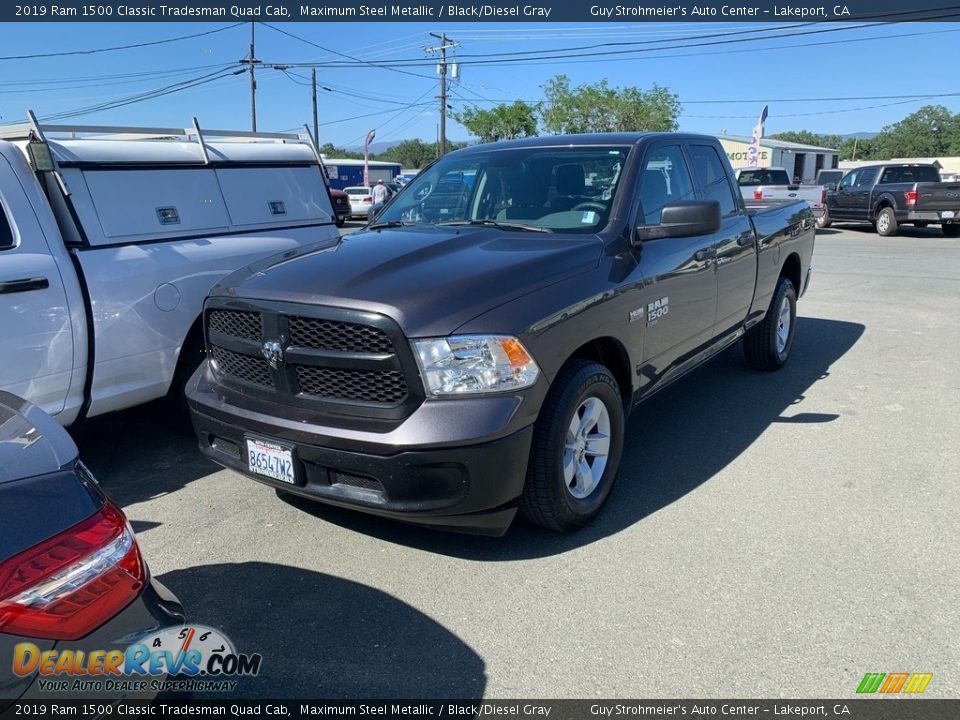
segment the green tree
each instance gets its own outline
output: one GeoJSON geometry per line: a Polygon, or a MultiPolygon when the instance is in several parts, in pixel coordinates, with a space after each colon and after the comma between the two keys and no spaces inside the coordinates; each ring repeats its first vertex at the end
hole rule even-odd
{"type": "Polygon", "coordinates": [[[872,140],[877,158],[910,157],[929,157],[960,154],[960,115],[955,115],[942,105],[923,107],[895,124],[886,127],[872,140]]]}
{"type": "Polygon", "coordinates": [[[362,159],[363,155],[355,151],[352,151],[337,147],[328,142],[319,148],[320,153],[326,157],[342,159],[362,159]]]}
{"type": "Polygon", "coordinates": [[[676,131],[680,105],[678,97],[667,89],[655,84],[647,92],[635,87],[617,88],[611,87],[606,79],[592,85],[586,84],[571,88],[569,77],[558,74],[543,86],[546,98],[540,109],[542,125],[547,132],[557,134],[595,132],[638,131],[676,131]]]}
{"type": "Polygon", "coordinates": [[[532,136],[537,134],[536,108],[519,100],[511,104],[501,104],[486,110],[474,107],[453,113],[454,118],[482,142],[488,142],[532,136]]]}
{"type": "Polygon", "coordinates": [[[768,136],[772,139],[825,148],[834,149],[839,149],[845,140],[840,135],[822,134],[818,134],[804,130],[799,131],[786,131],[768,136]]]}
{"type": "Polygon", "coordinates": [[[382,160],[400,163],[404,168],[420,168],[437,157],[436,143],[426,143],[418,139],[409,139],[396,144],[377,156],[377,160],[382,160]]]}

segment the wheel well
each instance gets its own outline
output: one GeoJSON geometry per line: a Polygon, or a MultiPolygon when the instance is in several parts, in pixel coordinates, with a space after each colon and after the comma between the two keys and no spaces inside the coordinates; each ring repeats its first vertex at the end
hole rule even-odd
{"type": "Polygon", "coordinates": [[[780,273],[780,277],[785,277],[791,281],[798,296],[802,291],[802,271],[799,257],[796,253],[792,253],[784,263],[780,273]]]}
{"type": "Polygon", "coordinates": [[[570,357],[598,362],[608,368],[618,383],[623,401],[625,410],[629,410],[631,406],[632,392],[632,383],[629,357],[623,345],[617,340],[611,337],[602,337],[593,340],[579,347],[570,357]]]}
{"type": "Polygon", "coordinates": [[[174,377],[181,373],[185,359],[185,350],[198,344],[202,349],[203,341],[203,337],[202,314],[195,319],[186,335],[180,347],[177,359],[177,363],[174,377]]]}

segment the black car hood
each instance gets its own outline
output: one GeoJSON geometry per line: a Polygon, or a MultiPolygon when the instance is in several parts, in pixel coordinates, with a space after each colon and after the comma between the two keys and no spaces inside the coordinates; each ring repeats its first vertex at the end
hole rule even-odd
{"type": "Polygon", "coordinates": [[[336,306],[383,313],[395,319],[408,337],[444,336],[478,315],[535,290],[597,267],[604,243],[595,235],[576,236],[529,232],[514,232],[491,228],[418,226],[359,232],[328,246],[314,246],[267,259],[229,276],[212,291],[215,295],[336,306]]]}
{"type": "Polygon", "coordinates": [[[40,409],[12,394],[0,391],[0,484],[32,476],[55,472],[71,463],[77,456],[76,447],[66,431],[40,409]]]}

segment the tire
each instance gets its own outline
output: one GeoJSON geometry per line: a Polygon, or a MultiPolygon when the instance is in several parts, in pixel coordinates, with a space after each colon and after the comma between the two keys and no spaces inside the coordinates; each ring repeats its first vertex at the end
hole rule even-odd
{"type": "Polygon", "coordinates": [[[960,224],[945,224],[941,226],[941,228],[944,235],[949,238],[955,238],[960,237],[960,224]]]}
{"type": "Polygon", "coordinates": [[[891,237],[896,235],[898,230],[898,225],[893,208],[888,206],[882,208],[879,212],[876,219],[876,229],[878,234],[884,237],[891,237]]]}
{"type": "Polygon", "coordinates": [[[816,227],[821,229],[828,228],[832,225],[832,219],[829,214],[829,212],[825,207],[823,215],[816,219],[816,227]]]}
{"type": "Polygon", "coordinates": [[[336,222],[335,223],[337,227],[342,227],[344,226],[346,221],[346,217],[344,216],[337,216],[336,222]]]}
{"type": "Polygon", "coordinates": [[[743,340],[744,354],[749,365],[755,369],[765,371],[775,371],[784,366],[789,358],[795,334],[796,322],[797,294],[792,282],[785,277],[780,277],[772,301],[763,321],[749,330],[743,340]],[[784,321],[790,324],[784,326],[784,321]]]}
{"type": "Polygon", "coordinates": [[[521,515],[529,522],[554,531],[569,532],[584,527],[599,514],[611,491],[617,476],[623,447],[624,409],[619,386],[609,370],[599,363],[575,359],[566,365],[553,384],[535,427],[527,478],[519,505],[521,515]],[[596,441],[605,434],[607,455],[590,453],[591,445],[598,450],[604,446],[596,441]]]}

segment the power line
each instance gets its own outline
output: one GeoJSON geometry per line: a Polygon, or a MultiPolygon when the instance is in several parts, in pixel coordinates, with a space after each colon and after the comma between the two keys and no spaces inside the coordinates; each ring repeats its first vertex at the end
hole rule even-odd
{"type": "Polygon", "coordinates": [[[17,60],[82,55],[87,55],[159,45],[212,35],[243,25],[245,23],[237,23],[208,31],[154,41],[102,48],[24,55],[0,56],[0,60],[17,60]]]}
{"type": "Polygon", "coordinates": [[[385,69],[416,77],[433,80],[430,76],[415,73],[392,67],[388,67],[376,62],[366,60],[344,53],[327,48],[300,36],[282,29],[269,23],[263,22],[261,24],[277,32],[322,50],[325,52],[355,61],[363,65],[385,69]]]}

